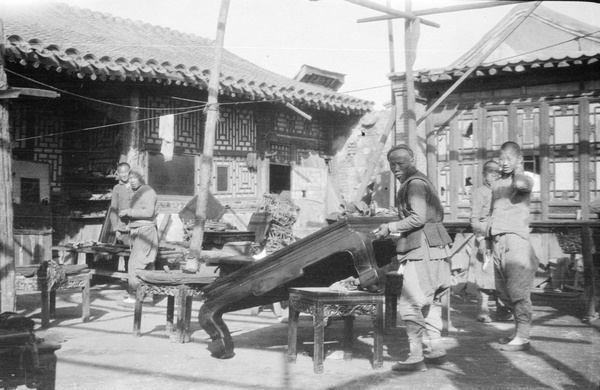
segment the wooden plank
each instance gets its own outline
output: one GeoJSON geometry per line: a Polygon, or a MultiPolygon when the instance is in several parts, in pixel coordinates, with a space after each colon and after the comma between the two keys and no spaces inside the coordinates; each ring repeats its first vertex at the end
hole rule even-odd
{"type": "Polygon", "coordinates": [[[164,240],[167,231],[170,226],[172,221],[172,217],[170,213],[166,213],[161,223],[161,224],[158,229],[158,238],[159,242],[164,240]]]}

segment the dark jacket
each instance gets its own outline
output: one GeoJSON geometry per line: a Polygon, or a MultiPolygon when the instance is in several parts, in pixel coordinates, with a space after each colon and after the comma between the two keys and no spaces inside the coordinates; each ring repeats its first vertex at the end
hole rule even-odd
{"type": "Polygon", "coordinates": [[[407,232],[403,233],[396,246],[397,253],[406,253],[417,248],[421,245],[422,234],[425,234],[430,247],[434,247],[443,246],[451,243],[452,241],[442,223],[444,216],[444,211],[435,188],[425,175],[419,171],[415,171],[411,176],[404,180],[398,192],[398,195],[396,200],[400,219],[406,218],[411,215],[416,211],[411,209],[410,200],[410,196],[421,196],[425,199],[426,205],[426,215],[419,219],[425,223],[407,232]],[[422,185],[414,185],[418,183],[422,185]]]}

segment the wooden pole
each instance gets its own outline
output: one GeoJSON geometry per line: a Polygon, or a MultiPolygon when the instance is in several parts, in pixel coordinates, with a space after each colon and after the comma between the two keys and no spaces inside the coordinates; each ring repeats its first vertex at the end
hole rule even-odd
{"type": "MultiPolygon", "coordinates": [[[[388,40],[389,46],[390,68],[390,72],[391,74],[395,73],[395,48],[393,26],[393,20],[389,19],[387,23],[388,25],[388,40]]],[[[389,195],[388,200],[390,206],[395,204],[396,186],[397,184],[393,173],[390,169],[388,173],[389,178],[388,195],[389,195]]],[[[394,126],[390,127],[390,132],[392,132],[395,126],[396,106],[396,100],[393,83],[390,84],[391,100],[391,104],[393,111],[391,114],[394,118],[394,126]]],[[[396,145],[396,141],[395,137],[396,133],[394,130],[393,134],[392,145],[396,145]]],[[[387,0],[386,4],[389,8],[391,5],[391,0],[387,0]]]]}
{"type": "MultiPolygon", "coordinates": [[[[466,4],[451,6],[440,8],[435,8],[415,11],[411,13],[417,17],[435,14],[447,13],[470,10],[487,8],[521,3],[526,1],[491,1],[489,2],[470,4],[466,4]]],[[[391,15],[382,15],[378,16],[359,19],[356,22],[361,23],[387,20],[401,18],[401,16],[391,15]]]]}
{"type": "MultiPolygon", "coordinates": [[[[200,256],[206,219],[206,211],[208,199],[209,187],[212,175],[213,153],[215,138],[215,132],[219,116],[218,99],[222,58],[226,23],[230,0],[222,0],[220,12],[218,21],[214,61],[210,76],[208,95],[207,112],[204,141],[198,192],[195,217],[195,222],[191,240],[189,258],[193,259],[197,262],[200,256]]],[[[188,271],[192,271],[194,267],[186,267],[188,271]]]]}
{"type": "MultiPolygon", "coordinates": [[[[12,172],[12,164],[11,147],[9,125],[9,114],[7,100],[0,100],[0,187],[0,226],[3,226],[0,230],[0,312],[12,311],[16,311],[16,289],[15,284],[16,280],[14,259],[13,228],[13,214],[12,193],[13,189],[12,172]]],[[[4,68],[4,60],[3,56],[4,48],[4,29],[3,22],[0,18],[0,90],[6,90],[8,87],[7,78],[4,68]]]]}
{"type": "Polygon", "coordinates": [[[505,31],[501,39],[500,39],[483,53],[480,56],[474,65],[472,66],[433,104],[417,122],[417,126],[438,107],[463,81],[474,71],[478,68],[489,55],[514,31],[538,6],[543,1],[538,1],[521,17],[520,22],[514,23],[512,27],[505,31]]]}
{"type": "MultiPolygon", "coordinates": [[[[419,19],[414,20],[405,20],[405,75],[406,93],[404,101],[404,114],[408,132],[408,145],[412,150],[416,150],[417,146],[417,136],[416,131],[417,129],[415,105],[416,107],[415,97],[413,67],[416,57],[417,42],[419,35],[419,19]]],[[[410,13],[412,10],[412,0],[406,0],[405,10],[410,13]]]]}
{"type": "MultiPolygon", "coordinates": [[[[414,20],[418,17],[414,15],[409,11],[404,12],[385,6],[369,0],[346,0],[346,1],[368,8],[382,12],[409,20],[414,20]]],[[[439,28],[440,26],[438,23],[432,22],[428,20],[422,19],[421,20],[422,23],[429,26],[439,28]]]]}

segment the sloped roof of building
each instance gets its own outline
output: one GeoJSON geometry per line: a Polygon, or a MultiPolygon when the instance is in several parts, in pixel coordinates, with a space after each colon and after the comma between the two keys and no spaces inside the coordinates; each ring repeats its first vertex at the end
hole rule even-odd
{"type": "MultiPolygon", "coordinates": [[[[23,6],[0,6],[0,17],[3,21],[6,40],[4,55],[8,60],[69,73],[81,78],[90,78],[94,80],[116,80],[154,81],[179,84],[207,90],[214,54],[215,41],[163,27],[54,2],[42,2],[23,6]]],[[[294,80],[266,70],[224,49],[220,81],[220,93],[239,99],[260,101],[269,100],[279,100],[296,104],[300,106],[335,112],[361,114],[371,109],[373,102],[334,92],[330,89],[294,80]]]]}
{"type": "MultiPolygon", "coordinates": [[[[600,27],[590,25],[539,5],[528,17],[521,21],[524,14],[532,7],[532,3],[524,3],[516,6],[473,47],[446,68],[424,69],[415,72],[415,80],[422,82],[433,82],[441,80],[450,80],[462,76],[467,69],[478,64],[482,55],[494,45],[501,43],[477,68],[471,77],[500,75],[512,72],[521,72],[530,68],[580,66],[596,62],[600,59],[600,27]],[[516,29],[505,38],[507,32],[516,25],[516,29]]],[[[400,78],[404,74],[397,74],[400,78]]]]}

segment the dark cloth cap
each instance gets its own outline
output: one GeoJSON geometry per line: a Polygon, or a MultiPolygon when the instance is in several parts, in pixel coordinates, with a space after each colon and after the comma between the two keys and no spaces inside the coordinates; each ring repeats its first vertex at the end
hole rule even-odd
{"type": "Polygon", "coordinates": [[[144,177],[144,171],[141,167],[137,166],[133,167],[132,166],[129,172],[130,175],[136,175],[138,178],[143,179],[144,177]]]}

